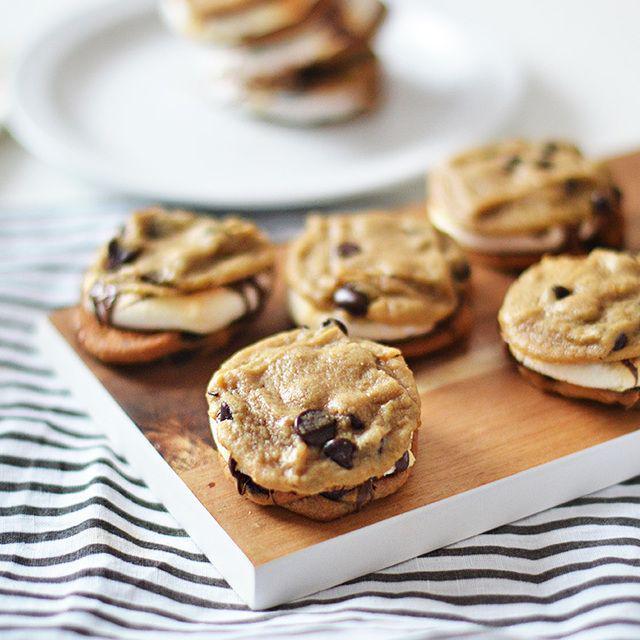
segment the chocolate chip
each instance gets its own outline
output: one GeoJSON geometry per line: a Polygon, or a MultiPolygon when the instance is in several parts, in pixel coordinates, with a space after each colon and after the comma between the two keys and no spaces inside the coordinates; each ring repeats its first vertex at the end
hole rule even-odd
{"type": "Polygon", "coordinates": [[[356,509],[359,510],[366,504],[372,500],[374,495],[374,480],[370,478],[357,487],[356,505],[356,509]]]}
{"type": "Polygon", "coordinates": [[[617,351],[621,350],[627,346],[628,340],[626,333],[620,333],[617,337],[613,346],[612,351],[617,351]]]}
{"type": "Polygon", "coordinates": [[[623,197],[623,193],[621,189],[616,185],[615,184],[612,188],[612,193],[615,200],[618,205],[621,203],[623,197]]]}
{"type": "Polygon", "coordinates": [[[328,318],[322,322],[322,327],[326,328],[327,327],[333,325],[337,326],[345,335],[348,335],[348,330],[345,324],[339,320],[335,318],[328,318]]]}
{"type": "Polygon", "coordinates": [[[108,243],[107,270],[111,271],[117,269],[124,264],[127,264],[132,262],[140,255],[141,251],[140,249],[127,249],[122,246],[118,238],[114,238],[108,243]]]}
{"type": "Polygon", "coordinates": [[[117,290],[115,286],[111,284],[105,284],[97,281],[92,287],[89,293],[94,309],[95,314],[99,322],[103,324],[110,324],[112,308],[117,298],[117,290]]]}
{"type": "Polygon", "coordinates": [[[364,422],[354,414],[348,414],[347,418],[349,419],[350,426],[353,431],[363,431],[366,426],[364,422]]]}
{"type": "Polygon", "coordinates": [[[155,272],[151,272],[144,274],[140,275],[140,280],[145,283],[155,285],[159,285],[163,284],[161,275],[157,272],[153,271],[155,272]]]}
{"type": "Polygon", "coordinates": [[[572,294],[571,290],[561,285],[555,285],[552,289],[554,295],[556,299],[560,300],[572,294]]]}
{"type": "Polygon", "coordinates": [[[333,295],[333,302],[339,307],[344,309],[353,316],[363,316],[367,314],[369,303],[369,299],[367,295],[356,288],[353,284],[347,283],[336,290],[333,295]]]}
{"type": "Polygon", "coordinates": [[[361,248],[358,244],[351,242],[343,242],[337,246],[337,252],[340,257],[345,258],[353,256],[358,254],[361,252],[361,248]]]}
{"type": "Polygon", "coordinates": [[[339,502],[347,494],[354,489],[339,489],[333,491],[325,492],[321,492],[320,495],[330,500],[339,502]]]}
{"type": "Polygon", "coordinates": [[[461,282],[468,280],[471,274],[471,269],[469,263],[465,261],[453,265],[451,269],[452,276],[456,281],[461,282]]]}
{"type": "Polygon", "coordinates": [[[236,461],[231,457],[228,464],[231,475],[236,479],[238,494],[243,495],[248,489],[250,493],[256,494],[267,495],[271,494],[269,490],[254,482],[251,477],[238,470],[236,461]]]}
{"type": "Polygon", "coordinates": [[[352,442],[344,438],[336,438],[328,441],[323,448],[323,453],[329,458],[343,468],[350,469],[353,467],[353,458],[356,451],[356,445],[352,442]]]}
{"type": "Polygon", "coordinates": [[[522,158],[517,155],[513,155],[506,161],[503,167],[504,172],[508,173],[512,173],[522,162],[522,158]]]}
{"type": "Polygon", "coordinates": [[[580,179],[572,178],[568,178],[564,183],[564,189],[565,195],[570,196],[575,194],[579,190],[581,183],[580,179]]]}
{"type": "Polygon", "coordinates": [[[296,434],[309,446],[321,447],[334,438],[336,434],[336,419],[325,411],[312,409],[313,410],[307,410],[298,415],[295,421],[293,429],[296,434]]]}
{"type": "Polygon", "coordinates": [[[542,152],[541,161],[549,161],[558,150],[558,146],[557,143],[553,142],[548,142],[543,148],[542,152]]]}
{"type": "Polygon", "coordinates": [[[221,403],[219,411],[217,416],[217,420],[220,421],[232,420],[233,416],[232,417],[232,412],[230,408],[226,402],[221,403]]]}
{"type": "Polygon", "coordinates": [[[407,450],[403,455],[395,464],[394,469],[394,473],[400,473],[406,470],[409,466],[409,453],[407,450]]]}
{"type": "Polygon", "coordinates": [[[611,212],[611,203],[609,198],[605,194],[596,191],[592,193],[591,198],[591,204],[592,208],[595,213],[604,214],[611,212]]]}

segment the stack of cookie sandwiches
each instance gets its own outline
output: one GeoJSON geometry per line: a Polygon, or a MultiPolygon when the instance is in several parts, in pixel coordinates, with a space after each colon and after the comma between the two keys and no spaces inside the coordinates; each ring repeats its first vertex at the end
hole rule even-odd
{"type": "Polygon", "coordinates": [[[523,269],[538,261],[544,254],[585,253],[597,246],[620,248],[623,241],[623,229],[620,211],[621,192],[613,182],[609,171],[601,164],[585,158],[574,145],[559,141],[534,142],[517,139],[504,141],[458,155],[433,171],[428,178],[428,211],[434,225],[455,239],[473,257],[490,266],[508,270],[523,269]]]}
{"type": "Polygon", "coordinates": [[[164,0],[161,4],[166,21],[175,30],[188,37],[216,47],[209,50],[213,69],[210,93],[217,97],[231,98],[249,111],[262,117],[296,125],[313,125],[344,120],[374,108],[380,93],[380,67],[370,45],[387,11],[380,0],[164,0]]]}
{"type": "Polygon", "coordinates": [[[340,215],[313,215],[308,218],[305,231],[290,247],[286,269],[289,311],[296,325],[318,327],[328,318],[336,318],[347,327],[351,336],[374,340],[395,346],[406,356],[422,355],[452,344],[466,335],[471,326],[469,295],[470,266],[454,240],[432,227],[420,207],[396,211],[378,211],[340,215]]]}
{"type": "Polygon", "coordinates": [[[77,310],[77,337],[80,344],[95,357],[108,363],[131,364],[147,362],[180,352],[204,347],[220,348],[226,345],[237,330],[258,312],[271,288],[275,249],[268,239],[255,225],[237,218],[216,219],[182,211],[167,212],[157,207],[135,212],[120,232],[105,245],[84,277],[81,303],[77,310]]]}
{"type": "Polygon", "coordinates": [[[411,449],[413,434],[420,424],[420,400],[412,374],[397,349],[349,336],[340,322],[329,321],[320,329],[297,329],[272,336],[240,351],[223,364],[210,381],[207,392],[211,428],[218,452],[229,476],[245,498],[262,505],[277,505],[316,520],[330,520],[358,510],[371,501],[390,495],[406,482],[414,461],[411,449]]]}
{"type": "Polygon", "coordinates": [[[609,404],[618,404],[628,407],[637,405],[640,395],[638,368],[640,364],[640,263],[636,256],[609,250],[596,249],[586,257],[550,256],[525,271],[509,289],[499,314],[502,335],[522,375],[532,384],[542,389],[571,397],[590,399],[609,404]]]}

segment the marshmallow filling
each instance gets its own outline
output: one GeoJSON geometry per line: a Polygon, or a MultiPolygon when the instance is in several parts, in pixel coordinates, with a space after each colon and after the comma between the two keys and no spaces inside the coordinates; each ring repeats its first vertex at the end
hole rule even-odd
{"type": "Polygon", "coordinates": [[[615,362],[562,363],[548,362],[528,356],[513,346],[509,345],[510,352],[517,361],[528,369],[556,380],[587,388],[624,392],[638,387],[638,368],[640,364],[640,358],[629,359],[615,362]]]}
{"type": "Polygon", "coordinates": [[[265,292],[271,285],[271,276],[267,273],[262,273],[253,278],[246,279],[231,285],[216,287],[184,295],[151,297],[128,293],[114,293],[109,300],[108,314],[104,312],[104,300],[98,301],[95,294],[96,286],[84,300],[83,305],[86,310],[96,315],[102,322],[118,328],[143,332],[166,331],[178,331],[200,335],[210,334],[220,330],[259,310],[264,300],[265,292]]]}
{"type": "MultiPolygon", "coordinates": [[[[457,225],[437,210],[431,209],[430,216],[435,226],[458,241],[461,245],[470,249],[488,253],[517,254],[539,253],[560,250],[567,241],[567,230],[561,226],[551,227],[543,232],[527,235],[487,236],[474,233],[457,225]]],[[[585,242],[597,234],[598,226],[593,219],[585,220],[578,226],[577,235],[579,240],[585,242]]]]}

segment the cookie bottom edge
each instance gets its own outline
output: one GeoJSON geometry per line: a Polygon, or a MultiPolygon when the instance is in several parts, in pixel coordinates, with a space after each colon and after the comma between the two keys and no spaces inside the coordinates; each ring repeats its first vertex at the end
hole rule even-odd
{"type": "Polygon", "coordinates": [[[80,306],[76,306],[73,313],[73,320],[76,339],[79,345],[88,353],[102,362],[117,365],[135,365],[153,362],[169,356],[200,349],[215,350],[225,347],[235,335],[237,327],[231,325],[212,333],[194,339],[176,331],[146,333],[126,330],[101,324],[95,317],[80,306]]]}
{"type": "Polygon", "coordinates": [[[640,389],[632,389],[622,392],[604,389],[585,387],[558,380],[532,370],[517,361],[512,357],[521,376],[531,385],[545,392],[580,400],[588,400],[608,405],[620,405],[627,409],[636,407],[640,398],[640,389]]]}

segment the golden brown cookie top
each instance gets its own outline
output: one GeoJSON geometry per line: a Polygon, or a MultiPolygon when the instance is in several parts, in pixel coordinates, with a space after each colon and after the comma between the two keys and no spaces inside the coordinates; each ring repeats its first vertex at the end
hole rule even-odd
{"type": "Polygon", "coordinates": [[[420,402],[414,379],[399,351],[370,341],[349,338],[337,324],[330,323],[319,330],[299,329],[275,335],[242,350],[224,363],[211,379],[208,389],[209,414],[216,441],[237,464],[238,469],[264,488],[307,495],[344,487],[351,487],[388,472],[410,447],[413,433],[420,424],[420,402]]]}
{"type": "Polygon", "coordinates": [[[594,216],[611,213],[618,208],[619,193],[613,185],[610,174],[604,166],[585,158],[574,145],[560,141],[534,142],[516,139],[505,141],[468,151],[453,158],[432,172],[429,178],[429,207],[435,220],[444,215],[471,232],[489,235],[517,235],[540,232],[554,226],[576,225],[594,216]]]}
{"type": "Polygon", "coordinates": [[[640,261],[631,255],[608,250],[595,250],[586,257],[547,257],[523,273],[509,288],[498,317],[504,340],[528,356],[551,362],[572,362],[617,361],[640,356],[640,261]]]}
{"type": "Polygon", "coordinates": [[[85,294],[98,282],[105,287],[114,286],[117,292],[156,296],[184,294],[243,280],[272,267],[274,260],[274,248],[265,235],[252,223],[233,217],[218,219],[177,210],[171,212],[158,208],[150,208],[135,212],[118,235],[102,247],[95,262],[86,274],[84,285],[85,294]]]}
{"type": "Polygon", "coordinates": [[[455,243],[432,227],[421,207],[400,212],[379,211],[355,214],[313,215],[308,218],[305,231],[290,247],[287,266],[287,278],[290,288],[323,312],[340,308],[362,319],[391,325],[435,323],[451,315],[458,305],[469,276],[469,266],[462,252],[455,243]]]}

